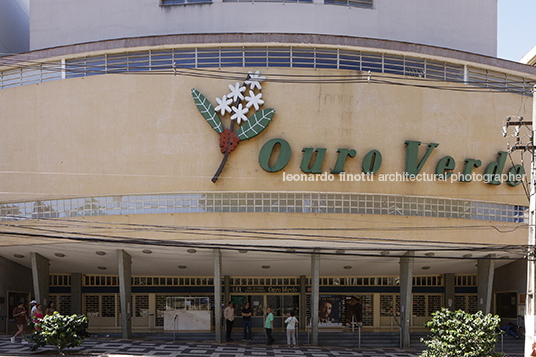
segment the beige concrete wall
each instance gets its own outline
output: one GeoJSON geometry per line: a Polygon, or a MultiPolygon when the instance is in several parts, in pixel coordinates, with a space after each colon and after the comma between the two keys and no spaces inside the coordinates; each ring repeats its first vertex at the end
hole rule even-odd
{"type": "MultiPolygon", "coordinates": [[[[233,81],[179,76],[158,76],[122,74],[71,79],[0,90],[1,115],[5,130],[0,133],[0,175],[3,185],[0,202],[60,197],[184,191],[306,191],[376,193],[462,198],[524,205],[528,202],[521,187],[495,186],[479,182],[466,183],[434,182],[338,182],[282,182],[282,173],[267,173],[259,166],[258,155],[261,147],[271,138],[283,138],[292,146],[292,156],[284,172],[298,175],[304,147],[326,147],[327,152],[322,169],[329,172],[335,164],[338,148],[356,149],[357,157],[348,159],[345,168],[348,173],[360,173],[364,155],[374,148],[383,154],[383,164],[378,174],[404,172],[406,140],[439,143],[422,171],[432,175],[440,158],[450,154],[456,161],[455,173],[461,173],[465,158],[481,159],[483,164],[474,173],[483,173],[486,165],[497,158],[497,152],[506,149],[507,140],[500,135],[505,116],[518,114],[520,107],[526,118],[531,118],[530,107],[518,95],[503,93],[469,93],[402,86],[369,84],[311,84],[267,83],[263,85],[264,108],[276,108],[276,113],[269,127],[257,137],[241,143],[231,155],[220,178],[215,185],[210,180],[221,162],[218,134],[206,123],[194,104],[189,90],[196,87],[216,106],[215,97],[228,93],[228,85],[233,81]]],[[[329,75],[341,72],[300,70],[300,74],[329,75]]],[[[272,74],[277,71],[265,69],[261,73],[272,74]]],[[[227,116],[223,124],[228,128],[230,120],[227,116]]],[[[277,70],[282,73],[295,73],[290,70],[277,70]]],[[[507,161],[504,174],[512,165],[507,161]]]]}

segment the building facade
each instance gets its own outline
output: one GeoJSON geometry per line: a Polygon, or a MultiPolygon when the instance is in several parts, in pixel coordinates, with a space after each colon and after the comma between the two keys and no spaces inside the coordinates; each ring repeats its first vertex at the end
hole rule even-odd
{"type": "Polygon", "coordinates": [[[266,307],[276,311],[275,328],[283,328],[283,317],[292,310],[311,328],[314,345],[324,330],[349,331],[362,323],[363,331],[402,331],[402,346],[408,346],[410,331],[423,331],[423,324],[440,307],[499,313],[503,319],[521,322],[525,288],[524,256],[527,237],[527,197],[524,189],[525,157],[507,153],[514,141],[500,132],[508,116],[532,117],[532,87],[536,80],[536,68],[495,58],[496,1],[479,2],[479,9],[460,0],[439,21],[435,1],[400,1],[300,2],[203,2],[155,1],[103,2],[99,5],[71,1],[31,2],[31,52],[11,56],[0,66],[0,108],[5,130],[0,134],[2,190],[0,196],[3,230],[0,253],[7,267],[32,275],[33,290],[5,277],[2,311],[20,298],[54,301],[62,313],[86,313],[92,331],[121,331],[127,338],[132,331],[170,331],[166,313],[179,307],[186,312],[207,311],[208,325],[199,326],[221,340],[222,305],[232,300],[239,309],[247,301],[253,306],[253,327],[261,327],[266,307]]]}

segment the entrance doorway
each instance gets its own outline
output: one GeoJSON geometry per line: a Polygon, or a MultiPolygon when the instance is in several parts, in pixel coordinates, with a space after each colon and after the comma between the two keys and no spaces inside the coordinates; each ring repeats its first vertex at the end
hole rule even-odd
{"type": "Polygon", "coordinates": [[[18,303],[22,301],[24,305],[28,312],[27,316],[29,319],[31,308],[30,310],[31,292],[25,292],[7,291],[8,300],[7,323],[6,331],[7,329],[8,334],[18,331],[17,330],[16,324],[10,322],[13,318],[12,313],[14,309],[18,306],[18,303]]]}
{"type": "Polygon", "coordinates": [[[247,301],[248,303],[249,301],[252,312],[252,327],[262,329],[264,326],[264,321],[266,310],[266,308],[270,307],[274,316],[274,329],[285,329],[284,321],[290,311],[294,311],[295,316],[299,316],[300,300],[300,295],[286,295],[264,294],[261,295],[231,295],[231,299],[235,306],[235,322],[236,320],[235,327],[242,328],[242,318],[241,311],[247,301]]]}

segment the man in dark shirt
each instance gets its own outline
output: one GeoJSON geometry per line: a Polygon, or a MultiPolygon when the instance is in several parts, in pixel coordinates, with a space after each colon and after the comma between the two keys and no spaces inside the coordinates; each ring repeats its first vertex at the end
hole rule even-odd
{"type": "Polygon", "coordinates": [[[252,313],[251,311],[249,302],[245,302],[245,306],[242,310],[243,321],[244,337],[243,341],[249,340],[250,341],[252,340],[251,333],[251,325],[252,327],[251,320],[252,313]]]}

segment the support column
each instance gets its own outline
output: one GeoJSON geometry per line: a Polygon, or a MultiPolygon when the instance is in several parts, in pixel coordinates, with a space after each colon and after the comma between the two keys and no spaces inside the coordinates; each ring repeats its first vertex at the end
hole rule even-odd
{"type": "Polygon", "coordinates": [[[214,278],[214,312],[215,334],[215,343],[221,343],[222,341],[222,282],[221,274],[222,266],[222,260],[221,251],[218,249],[214,249],[213,254],[214,278]]]}
{"type": "Polygon", "coordinates": [[[445,286],[444,295],[444,307],[448,308],[450,310],[454,310],[455,298],[455,274],[453,273],[448,273],[444,274],[444,288],[445,286]]]}
{"type": "Polygon", "coordinates": [[[477,278],[478,284],[477,288],[478,294],[478,310],[483,312],[485,314],[491,313],[491,303],[493,282],[494,272],[494,262],[495,254],[490,254],[483,259],[479,259],[477,265],[477,278]]]}
{"type": "Polygon", "coordinates": [[[71,273],[71,314],[82,314],[82,273],[71,273]]]}
{"type": "Polygon", "coordinates": [[[39,302],[46,308],[49,301],[49,259],[35,252],[31,252],[31,263],[32,271],[33,285],[35,300],[39,302]]]}
{"type": "Polygon", "coordinates": [[[121,319],[122,339],[129,339],[132,337],[131,324],[131,256],[125,251],[118,248],[117,252],[119,280],[119,286],[121,310],[121,319]]]}
{"type": "Polygon", "coordinates": [[[400,259],[400,314],[401,336],[401,348],[410,348],[410,328],[412,301],[412,287],[413,277],[414,255],[414,251],[408,251],[400,259]]]}
{"type": "Polygon", "coordinates": [[[312,346],[318,346],[318,342],[319,304],[319,289],[320,253],[319,255],[320,249],[315,247],[314,252],[311,257],[311,299],[310,304],[312,335],[312,346]]]}
{"type": "Polygon", "coordinates": [[[306,291],[307,293],[306,277],[307,276],[303,275],[301,276],[300,277],[300,306],[298,320],[300,322],[298,326],[302,328],[303,331],[306,327],[306,300],[307,296],[306,291]]]}
{"type": "Polygon", "coordinates": [[[230,276],[226,275],[224,277],[224,302],[223,300],[224,306],[227,306],[230,300],[230,276]]]}

